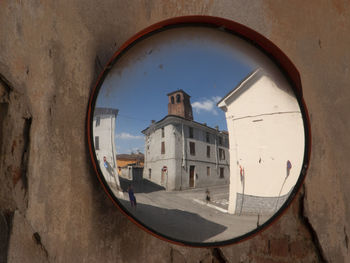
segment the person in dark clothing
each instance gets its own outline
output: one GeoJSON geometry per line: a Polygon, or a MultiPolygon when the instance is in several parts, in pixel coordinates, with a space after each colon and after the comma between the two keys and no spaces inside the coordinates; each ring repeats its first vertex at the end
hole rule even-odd
{"type": "Polygon", "coordinates": [[[206,194],[206,201],[207,203],[210,202],[211,198],[210,200],[210,192],[208,188],[207,187],[206,194]]]}
{"type": "Polygon", "coordinates": [[[136,207],[137,203],[136,202],[136,198],[134,194],[134,192],[132,186],[133,185],[129,185],[128,187],[128,191],[131,207],[137,208],[136,207]]]}

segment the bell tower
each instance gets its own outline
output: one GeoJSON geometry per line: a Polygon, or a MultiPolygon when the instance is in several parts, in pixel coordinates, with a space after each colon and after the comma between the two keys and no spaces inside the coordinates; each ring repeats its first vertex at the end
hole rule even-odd
{"type": "Polygon", "coordinates": [[[192,107],[190,101],[190,96],[185,92],[181,89],[167,94],[169,100],[168,107],[168,115],[174,115],[182,117],[188,120],[193,120],[193,116],[192,107]]]}

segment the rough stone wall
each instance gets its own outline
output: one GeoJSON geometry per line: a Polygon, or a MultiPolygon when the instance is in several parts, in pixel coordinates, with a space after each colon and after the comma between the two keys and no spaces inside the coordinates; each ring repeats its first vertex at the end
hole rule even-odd
{"type": "Polygon", "coordinates": [[[159,0],[103,1],[82,0],[40,1],[5,0],[0,2],[0,201],[0,262],[291,262],[349,262],[350,205],[350,186],[348,162],[350,151],[349,83],[350,51],[350,5],[346,0],[312,1],[248,1],[176,0],[163,1],[159,0]],[[283,50],[295,64],[301,75],[304,94],[311,118],[312,138],[312,153],[310,167],[305,185],[290,208],[277,223],[248,241],[218,249],[204,249],[180,247],[160,240],[141,230],[116,210],[103,192],[89,163],[85,134],[85,117],[90,90],[102,67],[121,44],[138,31],[158,21],[175,16],[195,14],[212,15],[231,19],[246,25],[263,34],[283,50]]]}
{"type": "Polygon", "coordinates": [[[290,195],[293,189],[291,189],[287,194],[276,197],[266,197],[262,196],[244,195],[240,193],[236,193],[236,200],[235,213],[241,214],[262,215],[273,215],[277,209],[283,205],[290,195]]]}

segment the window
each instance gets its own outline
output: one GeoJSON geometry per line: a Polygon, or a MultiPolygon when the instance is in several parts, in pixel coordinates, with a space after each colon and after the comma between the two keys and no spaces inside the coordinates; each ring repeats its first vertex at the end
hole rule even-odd
{"type": "Polygon", "coordinates": [[[191,127],[189,127],[189,138],[193,138],[193,128],[191,127]]]}
{"type": "Polygon", "coordinates": [[[210,176],[210,167],[207,167],[207,176],[210,176]]]}
{"type": "Polygon", "coordinates": [[[95,150],[99,150],[99,136],[95,136],[95,150]]]}
{"type": "Polygon", "coordinates": [[[162,136],[161,134],[162,138],[164,138],[165,134],[164,133],[164,127],[161,128],[162,136]]]}
{"type": "Polygon", "coordinates": [[[176,97],[176,102],[179,103],[180,103],[181,99],[181,98],[180,94],[177,94],[176,97]]]}
{"type": "Polygon", "coordinates": [[[174,96],[171,96],[171,104],[174,104],[174,96]]]}
{"type": "Polygon", "coordinates": [[[222,167],[220,167],[220,178],[224,178],[224,168],[222,167]]]}
{"type": "Polygon", "coordinates": [[[207,146],[207,157],[210,158],[210,146],[207,146]]]}
{"type": "Polygon", "coordinates": [[[165,154],[165,142],[161,142],[161,154],[165,154]]]}
{"type": "Polygon", "coordinates": [[[190,148],[190,153],[191,155],[195,155],[195,143],[194,142],[190,142],[189,144],[190,148]]]}
{"type": "Polygon", "coordinates": [[[206,132],[206,142],[209,143],[210,143],[210,136],[208,132],[206,132]]]}
{"type": "Polygon", "coordinates": [[[222,137],[219,137],[219,145],[222,146],[222,137]]]}
{"type": "Polygon", "coordinates": [[[96,122],[95,126],[97,127],[100,126],[100,117],[96,117],[96,122]]]}
{"type": "Polygon", "coordinates": [[[225,153],[224,149],[219,149],[219,159],[221,160],[225,160],[225,153]]]}

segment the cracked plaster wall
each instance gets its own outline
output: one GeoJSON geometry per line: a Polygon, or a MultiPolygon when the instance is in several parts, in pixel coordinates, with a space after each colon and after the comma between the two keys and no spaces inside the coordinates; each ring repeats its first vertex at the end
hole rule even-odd
{"type": "Polygon", "coordinates": [[[163,1],[157,0],[107,1],[39,1],[6,0],[0,2],[0,189],[0,262],[227,262],[349,262],[348,235],[350,228],[350,184],[347,158],[350,152],[349,81],[350,51],[350,5],[346,0],[320,1],[246,1],[176,0],[163,1]],[[218,249],[204,249],[179,247],[154,238],[135,226],[116,210],[103,192],[94,175],[87,152],[85,133],[85,116],[90,90],[101,68],[120,45],[138,31],[154,23],[171,17],[192,14],[212,15],[231,19],[248,26],[266,36],[286,53],[299,69],[305,98],[311,119],[312,139],[312,153],[310,167],[305,185],[290,208],[277,223],[248,241],[218,249]]]}

